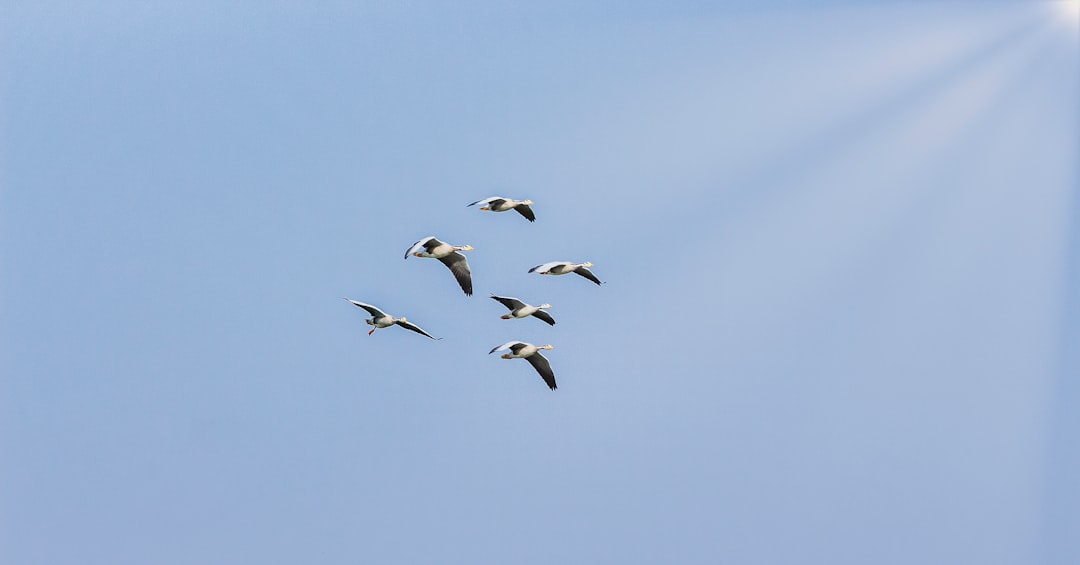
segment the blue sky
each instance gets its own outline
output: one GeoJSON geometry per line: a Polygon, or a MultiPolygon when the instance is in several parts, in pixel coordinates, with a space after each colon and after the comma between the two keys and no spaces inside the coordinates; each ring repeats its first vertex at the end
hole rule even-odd
{"type": "Polygon", "coordinates": [[[0,34],[0,562],[38,564],[257,563],[1075,563],[1077,518],[1080,225],[1077,172],[1080,86],[1080,17],[1066,2],[775,2],[406,3],[194,2],[179,4],[3,2],[0,34]],[[470,245],[476,296],[464,298],[444,266],[401,255],[426,235],[470,245]],[[505,361],[486,352],[511,338],[547,344],[560,389],[551,393],[524,361],[505,361]],[[368,301],[445,339],[435,342],[394,327],[367,337],[362,313],[340,298],[368,301]],[[499,318],[505,311],[488,292],[552,304],[557,325],[499,318]],[[551,260],[593,261],[603,288],[577,277],[529,276],[527,268],[551,260]],[[464,206],[493,194],[533,199],[537,222],[464,206]]]}

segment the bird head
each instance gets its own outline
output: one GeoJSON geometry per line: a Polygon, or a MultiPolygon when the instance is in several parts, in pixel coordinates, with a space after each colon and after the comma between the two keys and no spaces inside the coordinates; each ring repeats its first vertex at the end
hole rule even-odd
{"type": "Polygon", "coordinates": [[[586,262],[581,265],[585,267],[587,268],[590,268],[594,266],[591,262],[586,261],[586,262]]]}
{"type": "Polygon", "coordinates": [[[402,317],[397,320],[403,323],[407,323],[407,319],[404,317],[402,317]]]}
{"type": "Polygon", "coordinates": [[[540,305],[539,304],[538,308],[543,309],[548,309],[552,308],[552,305],[545,303],[540,305]]]}
{"type": "Polygon", "coordinates": [[[464,251],[469,251],[474,250],[474,247],[470,245],[466,244],[461,246],[456,247],[457,250],[464,251]]]}
{"type": "Polygon", "coordinates": [[[534,203],[533,201],[529,200],[525,200],[521,203],[524,205],[533,205],[534,203]]]}
{"type": "Polygon", "coordinates": [[[538,347],[538,349],[551,350],[553,349],[553,345],[547,344],[549,345],[545,345],[538,347]]]}

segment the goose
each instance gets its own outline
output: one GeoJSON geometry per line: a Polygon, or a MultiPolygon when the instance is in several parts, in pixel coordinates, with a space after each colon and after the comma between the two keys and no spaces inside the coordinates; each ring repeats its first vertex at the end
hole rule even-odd
{"type": "Polygon", "coordinates": [[[603,284],[588,268],[593,266],[592,262],[574,263],[562,261],[551,262],[536,266],[528,271],[530,273],[537,272],[543,275],[560,275],[573,272],[584,277],[598,285],[603,284]]]}
{"type": "Polygon", "coordinates": [[[369,336],[373,334],[375,330],[397,325],[430,338],[433,339],[440,339],[429,334],[419,327],[407,321],[406,317],[396,318],[385,313],[378,308],[374,306],[346,298],[343,298],[354,305],[367,311],[373,317],[365,320],[368,325],[374,326],[368,333],[369,336]]]}
{"type": "Polygon", "coordinates": [[[479,204],[485,204],[479,209],[497,212],[503,212],[513,209],[523,216],[531,222],[535,222],[535,215],[529,206],[534,202],[530,200],[515,200],[499,196],[494,196],[471,203],[467,207],[479,204]]]}
{"type": "Polygon", "coordinates": [[[468,297],[472,295],[472,287],[471,272],[466,259],[459,251],[469,251],[474,249],[471,245],[453,246],[438,240],[433,236],[428,236],[413,244],[405,253],[405,260],[411,254],[417,257],[438,259],[450,269],[461,288],[468,297]]]}
{"type": "Polygon", "coordinates": [[[498,351],[510,349],[510,353],[506,353],[501,356],[504,359],[524,358],[533,366],[551,390],[555,390],[557,387],[553,372],[548,361],[539,351],[553,349],[552,345],[537,346],[527,343],[519,341],[510,341],[494,348],[488,354],[498,351]]]}
{"type": "Polygon", "coordinates": [[[505,320],[515,318],[522,318],[530,316],[534,316],[553,326],[556,322],[550,315],[542,310],[551,308],[550,304],[542,304],[538,306],[533,306],[525,303],[516,298],[491,295],[491,298],[499,302],[512,311],[500,317],[505,320]]]}

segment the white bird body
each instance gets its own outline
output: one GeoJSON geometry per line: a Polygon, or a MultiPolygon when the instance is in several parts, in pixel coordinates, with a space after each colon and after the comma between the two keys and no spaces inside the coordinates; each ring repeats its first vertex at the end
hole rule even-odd
{"type": "Polygon", "coordinates": [[[449,256],[459,250],[472,250],[471,246],[455,246],[439,241],[433,236],[429,236],[415,243],[406,253],[405,259],[411,254],[417,257],[440,259],[449,256]],[[426,246],[430,242],[431,246],[426,246]]]}
{"type": "Polygon", "coordinates": [[[343,298],[354,305],[367,311],[372,317],[365,320],[366,324],[375,327],[367,333],[371,336],[377,329],[381,329],[396,325],[400,326],[433,339],[439,339],[429,334],[417,326],[407,321],[406,317],[397,318],[382,311],[378,308],[372,305],[345,298],[343,298]]]}
{"type": "Polygon", "coordinates": [[[534,202],[530,200],[516,200],[500,196],[494,196],[471,203],[467,207],[479,204],[483,204],[481,210],[496,212],[503,212],[511,210],[515,210],[531,222],[535,221],[535,215],[529,206],[534,202]]]}
{"type": "Polygon", "coordinates": [[[548,345],[538,346],[524,342],[518,341],[511,341],[503,344],[492,349],[489,354],[502,350],[507,350],[511,351],[500,356],[504,359],[516,359],[520,358],[525,359],[532,365],[551,390],[555,390],[557,387],[554,375],[547,358],[540,354],[539,350],[549,350],[553,349],[553,345],[548,345]]]}
{"type": "Polygon", "coordinates": [[[407,259],[411,255],[423,258],[433,258],[439,260],[450,269],[462,290],[467,296],[471,296],[472,289],[471,271],[465,256],[458,251],[469,251],[475,249],[470,245],[455,246],[443,242],[432,236],[428,236],[414,243],[406,252],[403,258],[407,259]]]}
{"type": "Polygon", "coordinates": [[[536,266],[528,271],[530,273],[536,272],[543,275],[561,275],[570,273],[574,273],[584,277],[598,285],[603,283],[588,269],[594,265],[590,262],[578,263],[574,263],[566,261],[555,261],[536,266]]]}
{"type": "Polygon", "coordinates": [[[554,325],[555,321],[550,315],[543,311],[543,309],[549,309],[553,306],[547,303],[536,306],[525,303],[516,298],[491,295],[491,298],[499,302],[509,309],[510,313],[501,316],[501,319],[523,318],[531,316],[534,316],[544,321],[550,325],[554,325]]]}
{"type": "Polygon", "coordinates": [[[542,305],[538,306],[528,305],[522,307],[514,310],[507,316],[511,316],[515,318],[522,318],[530,316],[541,310],[541,308],[550,308],[550,305],[542,305]]]}

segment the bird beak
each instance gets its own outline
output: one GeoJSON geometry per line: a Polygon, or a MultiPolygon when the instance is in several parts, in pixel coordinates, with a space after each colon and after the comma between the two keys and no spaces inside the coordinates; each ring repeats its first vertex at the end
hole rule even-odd
{"type": "Polygon", "coordinates": [[[469,251],[474,250],[474,247],[470,245],[465,245],[462,250],[469,251]]]}

